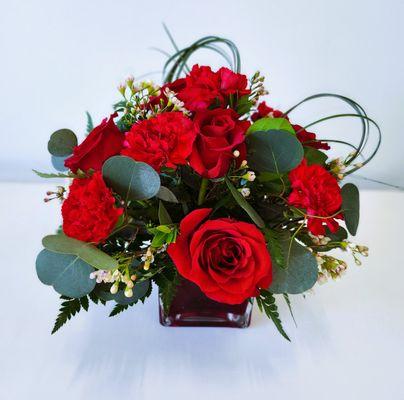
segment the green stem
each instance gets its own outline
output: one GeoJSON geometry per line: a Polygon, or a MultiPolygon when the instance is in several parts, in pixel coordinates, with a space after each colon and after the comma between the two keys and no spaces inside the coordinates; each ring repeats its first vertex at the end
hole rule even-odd
{"type": "Polygon", "coordinates": [[[209,181],[207,178],[202,178],[202,179],[199,191],[198,200],[197,204],[199,206],[203,204],[205,200],[205,197],[209,181]]]}

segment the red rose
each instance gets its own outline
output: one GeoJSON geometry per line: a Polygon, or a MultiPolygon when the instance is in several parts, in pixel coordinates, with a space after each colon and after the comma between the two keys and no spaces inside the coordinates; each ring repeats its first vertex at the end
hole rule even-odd
{"type": "Polygon", "coordinates": [[[177,97],[184,102],[186,108],[191,111],[202,110],[208,108],[216,99],[220,105],[223,101],[220,91],[220,79],[218,74],[212,71],[209,66],[204,66],[194,65],[192,69],[185,79],[185,89],[180,90],[177,97]]]}
{"type": "Polygon", "coordinates": [[[192,121],[180,112],[166,112],[149,119],[141,121],[133,125],[130,130],[126,135],[125,147],[120,153],[131,157],[137,161],[146,162],[158,172],[160,172],[162,167],[176,168],[177,165],[185,164],[187,159],[191,152],[196,135],[196,130],[192,121]]]}
{"type": "Polygon", "coordinates": [[[197,284],[206,296],[216,301],[231,304],[239,304],[249,298],[259,294],[259,288],[268,288],[272,280],[272,265],[263,234],[255,225],[226,218],[206,221],[212,209],[197,209],[186,216],[180,223],[180,233],[175,244],[170,244],[167,251],[179,272],[183,277],[197,284]]]}
{"type": "Polygon", "coordinates": [[[236,94],[240,97],[248,94],[252,91],[246,88],[248,83],[246,75],[236,73],[227,68],[221,67],[217,73],[220,78],[220,91],[222,94],[227,96],[232,94],[236,94]]]}
{"type": "Polygon", "coordinates": [[[217,109],[200,111],[195,114],[194,121],[199,133],[195,141],[189,161],[192,168],[203,177],[212,179],[224,176],[227,172],[234,157],[233,152],[237,146],[244,142],[245,137],[245,133],[250,124],[246,121],[240,121],[237,113],[231,109],[227,109],[215,108],[217,109]]]}
{"type": "Polygon", "coordinates": [[[115,200],[110,189],[105,184],[100,172],[96,172],[89,178],[80,178],[74,179],[69,191],[68,197],[62,204],[63,230],[66,235],[82,241],[97,243],[104,241],[112,231],[117,222],[119,217],[123,212],[123,208],[117,208],[115,205],[115,200]]]}
{"type": "Polygon", "coordinates": [[[252,121],[255,121],[261,118],[267,117],[280,118],[284,118],[288,120],[290,119],[286,116],[284,116],[283,112],[279,110],[276,110],[271,107],[267,106],[266,102],[264,101],[259,104],[255,113],[253,113],[251,117],[252,121]]]}
{"type": "Polygon", "coordinates": [[[65,166],[75,173],[79,169],[86,171],[90,169],[101,170],[103,163],[109,158],[120,153],[123,145],[124,137],[115,124],[113,118],[117,116],[115,112],[109,119],[105,118],[100,125],[94,128],[81,144],[73,149],[73,155],[65,160],[65,166]]]}
{"type": "Polygon", "coordinates": [[[329,228],[331,232],[337,232],[339,225],[335,218],[343,219],[342,214],[339,213],[342,203],[341,191],[336,178],[320,165],[314,165],[308,166],[305,158],[301,164],[289,173],[289,179],[291,183],[292,191],[288,198],[288,203],[293,206],[305,209],[308,216],[308,230],[315,235],[325,235],[325,228],[324,224],[329,228]],[[326,217],[324,218],[316,218],[318,217],[326,217]]]}
{"type": "Polygon", "coordinates": [[[311,147],[317,149],[321,149],[328,150],[331,148],[330,147],[327,143],[318,141],[316,143],[316,134],[308,131],[304,130],[302,126],[298,125],[294,124],[296,125],[292,125],[292,126],[296,133],[296,135],[298,139],[304,146],[311,147]]]}

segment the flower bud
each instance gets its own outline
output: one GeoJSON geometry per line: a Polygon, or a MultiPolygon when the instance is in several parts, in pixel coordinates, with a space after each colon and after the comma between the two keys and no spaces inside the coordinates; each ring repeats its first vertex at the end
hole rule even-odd
{"type": "Polygon", "coordinates": [[[120,283],[116,282],[111,286],[110,291],[111,294],[116,294],[118,292],[119,284],[120,283]]]}
{"type": "Polygon", "coordinates": [[[128,297],[129,298],[133,296],[133,290],[129,288],[130,289],[126,288],[124,292],[125,297],[128,297]]]}
{"type": "Polygon", "coordinates": [[[247,173],[242,176],[242,178],[248,181],[252,182],[256,179],[256,175],[255,172],[251,171],[248,171],[247,173]]]}
{"type": "Polygon", "coordinates": [[[247,197],[249,196],[251,192],[249,188],[241,188],[243,189],[239,189],[239,190],[243,197],[247,197]]]}
{"type": "Polygon", "coordinates": [[[234,157],[238,158],[240,155],[240,151],[238,150],[234,150],[233,153],[234,157]]]}

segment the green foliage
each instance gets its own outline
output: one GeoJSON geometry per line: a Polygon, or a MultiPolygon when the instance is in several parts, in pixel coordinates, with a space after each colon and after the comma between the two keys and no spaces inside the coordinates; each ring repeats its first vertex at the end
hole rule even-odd
{"type": "Polygon", "coordinates": [[[167,202],[177,203],[179,202],[177,198],[173,192],[171,190],[164,186],[160,186],[160,188],[157,194],[156,193],[156,197],[167,202]]]}
{"type": "Polygon", "coordinates": [[[248,202],[234,186],[228,177],[226,177],[225,180],[226,184],[234,198],[241,208],[249,215],[252,220],[258,227],[263,228],[265,227],[265,223],[259,215],[254,209],[248,202]]]}
{"type": "Polygon", "coordinates": [[[316,259],[312,253],[293,239],[285,241],[281,241],[283,252],[286,256],[286,268],[283,268],[275,262],[273,262],[273,281],[269,288],[272,293],[281,294],[283,293],[296,294],[302,293],[308,290],[316,283],[318,275],[318,267],[316,259]]]}
{"type": "Polygon", "coordinates": [[[256,121],[251,125],[247,131],[247,135],[254,132],[263,131],[279,130],[286,131],[294,135],[296,134],[292,126],[288,120],[284,118],[278,118],[266,117],[260,119],[256,121]]]}
{"type": "Polygon", "coordinates": [[[49,153],[53,155],[58,157],[67,156],[73,153],[73,149],[78,143],[76,135],[71,130],[67,129],[61,129],[54,132],[51,136],[48,142],[48,149],[49,153]]]}
{"type": "Polygon", "coordinates": [[[287,267],[286,263],[286,259],[283,246],[281,244],[281,240],[285,239],[282,234],[273,230],[266,228],[264,231],[267,243],[267,246],[272,260],[281,268],[285,268],[287,267]]]}
{"type": "Polygon", "coordinates": [[[172,220],[169,214],[162,201],[160,199],[159,203],[158,214],[159,221],[161,225],[168,225],[172,224],[172,220]]]}
{"type": "Polygon", "coordinates": [[[44,237],[42,241],[43,246],[50,251],[58,253],[75,255],[88,264],[97,269],[110,270],[114,270],[119,266],[118,261],[91,244],[69,237],[63,234],[58,234],[56,235],[49,235],[44,237]]]}
{"type": "Polygon", "coordinates": [[[124,201],[133,200],[145,200],[154,197],[159,192],[160,186],[160,178],[156,171],[150,166],[148,164],[141,162],[137,162],[130,158],[125,156],[115,156],[108,159],[103,165],[102,172],[106,184],[123,197],[124,201]]]}
{"type": "Polygon", "coordinates": [[[109,317],[111,317],[115,316],[120,313],[128,309],[132,304],[116,304],[113,309],[109,315],[109,317]]]}
{"type": "Polygon", "coordinates": [[[239,115],[242,115],[247,113],[250,112],[252,106],[252,102],[249,99],[249,95],[245,95],[245,96],[240,97],[237,102],[236,110],[239,115]]]}
{"type": "Polygon", "coordinates": [[[283,296],[285,301],[287,305],[291,316],[293,320],[296,327],[297,327],[297,325],[292,308],[291,303],[289,297],[290,296],[286,293],[284,293],[283,296]]]}
{"type": "Polygon", "coordinates": [[[341,188],[342,202],[342,207],[345,219],[346,226],[350,234],[354,236],[356,235],[359,222],[360,210],[359,191],[355,185],[351,183],[347,183],[341,188]]]}
{"type": "Polygon", "coordinates": [[[166,244],[175,243],[178,233],[178,227],[175,225],[159,225],[158,227],[152,228],[148,228],[149,233],[153,234],[154,236],[150,245],[154,248],[159,248],[166,244]]]}
{"type": "Polygon", "coordinates": [[[312,147],[304,146],[304,156],[307,161],[308,165],[311,165],[316,164],[324,166],[325,162],[327,161],[328,157],[325,153],[319,150],[312,147]]]}
{"type": "Polygon", "coordinates": [[[150,280],[143,280],[145,281],[137,282],[134,286],[132,290],[133,290],[133,295],[130,297],[126,297],[123,290],[119,290],[116,294],[112,295],[112,300],[121,305],[132,305],[138,302],[138,300],[142,298],[148,293],[150,285],[150,280]]]}
{"type": "Polygon", "coordinates": [[[82,309],[88,312],[88,300],[87,296],[80,298],[70,298],[65,296],[61,296],[60,299],[65,300],[61,304],[61,306],[52,331],[51,334],[53,334],[57,331],[82,309]]]}
{"type": "Polygon", "coordinates": [[[38,254],[36,261],[36,269],[38,277],[43,284],[52,285],[56,292],[72,298],[79,298],[88,294],[95,288],[95,280],[90,279],[90,273],[95,270],[88,264],[75,255],[55,253],[45,249],[38,254]]]}
{"type": "Polygon", "coordinates": [[[163,305],[164,313],[167,314],[171,306],[172,301],[175,295],[177,287],[180,282],[180,278],[176,270],[167,268],[163,270],[160,274],[154,276],[153,278],[154,282],[158,285],[159,289],[159,295],[163,305]]]}
{"type": "Polygon", "coordinates": [[[265,290],[261,290],[260,295],[256,297],[257,304],[261,312],[264,311],[268,318],[272,320],[279,333],[287,340],[290,341],[290,339],[283,328],[282,323],[279,317],[278,309],[276,303],[275,298],[271,292],[265,290]]]}
{"type": "Polygon", "coordinates": [[[247,137],[247,142],[248,152],[247,159],[249,167],[261,172],[271,172],[281,174],[289,171],[299,165],[303,157],[303,148],[296,136],[285,130],[271,130],[269,131],[257,131],[250,133],[247,137]]]}
{"type": "Polygon", "coordinates": [[[86,129],[88,135],[91,131],[92,131],[94,127],[92,118],[88,111],[86,111],[87,122],[86,129]]]}
{"type": "Polygon", "coordinates": [[[63,173],[46,173],[40,172],[36,170],[32,170],[35,174],[42,178],[85,178],[89,176],[89,172],[91,175],[92,171],[93,170],[89,170],[87,174],[79,169],[75,174],[71,172],[63,173]]]}

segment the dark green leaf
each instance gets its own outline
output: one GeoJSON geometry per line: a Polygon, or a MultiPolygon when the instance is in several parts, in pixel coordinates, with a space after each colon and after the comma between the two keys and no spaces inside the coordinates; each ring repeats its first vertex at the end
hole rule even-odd
{"type": "Polygon", "coordinates": [[[110,270],[116,269],[119,265],[117,260],[116,260],[93,245],[89,243],[83,242],[73,238],[71,238],[63,234],[59,234],[57,235],[49,235],[44,237],[42,241],[43,246],[50,251],[58,253],[75,255],[85,262],[97,269],[110,270]]]}
{"type": "Polygon", "coordinates": [[[160,199],[159,203],[158,214],[159,221],[161,225],[168,225],[172,224],[172,220],[169,214],[162,201],[160,199]]]}
{"type": "Polygon", "coordinates": [[[286,131],[294,135],[295,135],[295,131],[289,121],[284,118],[276,118],[266,117],[258,120],[251,125],[247,131],[247,135],[254,132],[261,131],[279,130],[286,131]]]}
{"type": "Polygon", "coordinates": [[[109,315],[109,317],[111,317],[115,316],[120,313],[128,309],[129,305],[130,304],[121,305],[123,304],[116,304],[114,308],[109,315]]]}
{"type": "Polygon", "coordinates": [[[79,298],[88,294],[94,289],[96,282],[90,278],[90,273],[95,270],[88,264],[76,256],[67,254],[54,253],[44,248],[39,254],[36,260],[36,269],[38,277],[42,283],[53,286],[56,291],[61,294],[73,298],[79,298]]]}
{"type": "Polygon", "coordinates": [[[93,129],[94,127],[92,118],[88,111],[86,111],[87,123],[86,129],[87,133],[90,133],[93,129]]]}
{"type": "Polygon", "coordinates": [[[61,129],[56,131],[52,134],[48,143],[48,150],[51,155],[60,157],[67,156],[73,153],[73,149],[78,143],[76,135],[71,130],[67,129],[61,129]]]}
{"type": "Polygon", "coordinates": [[[314,148],[305,146],[304,149],[304,156],[307,161],[308,165],[318,164],[323,166],[329,157],[324,153],[321,151],[314,148]]]}
{"type": "Polygon", "coordinates": [[[144,200],[156,196],[160,188],[160,179],[158,174],[152,167],[145,163],[141,162],[137,162],[130,158],[125,156],[115,156],[108,159],[103,165],[102,172],[106,184],[114,190],[124,198],[124,200],[144,200]]]}
{"type": "Polygon", "coordinates": [[[247,144],[248,152],[247,159],[249,167],[261,172],[273,172],[278,174],[287,172],[299,165],[303,157],[303,148],[296,136],[284,130],[271,130],[266,132],[258,131],[252,133],[247,136],[247,144]]]}
{"type": "Polygon", "coordinates": [[[83,308],[87,311],[88,309],[88,300],[86,296],[81,298],[66,298],[65,296],[61,296],[61,299],[64,300],[62,304],[60,309],[51,334],[53,334],[57,331],[69,320],[75,315],[83,308]],[[86,308],[82,305],[87,305],[87,308],[86,308]]]}
{"type": "Polygon", "coordinates": [[[226,176],[225,181],[231,193],[236,201],[243,210],[249,215],[252,220],[258,227],[263,228],[265,227],[265,223],[262,219],[254,209],[241,194],[234,186],[228,177],[227,178],[226,176]]]}
{"type": "Polygon", "coordinates": [[[359,211],[360,207],[359,192],[358,188],[352,183],[347,183],[341,188],[342,202],[342,207],[345,219],[346,226],[350,234],[354,236],[356,235],[359,222],[359,218],[360,214],[359,211]]]}
{"type": "Polygon", "coordinates": [[[289,297],[290,296],[286,293],[284,293],[283,296],[287,305],[291,316],[293,320],[296,327],[297,327],[297,325],[292,308],[291,303],[289,297]]]}
{"type": "Polygon", "coordinates": [[[284,293],[293,294],[297,294],[302,293],[310,289],[316,283],[318,275],[318,267],[316,259],[312,253],[294,240],[291,244],[289,240],[281,242],[282,248],[286,258],[287,268],[283,268],[273,261],[273,281],[269,288],[272,293],[280,294],[284,293]]]}
{"type": "Polygon", "coordinates": [[[246,95],[239,98],[237,103],[236,110],[239,115],[241,115],[245,114],[249,112],[252,106],[252,102],[249,99],[249,95],[246,95]]]}
{"type": "Polygon", "coordinates": [[[158,198],[165,201],[174,203],[178,203],[178,200],[174,193],[171,190],[164,186],[160,186],[160,188],[156,196],[158,198]]]}

